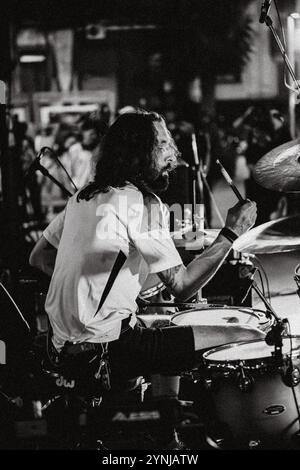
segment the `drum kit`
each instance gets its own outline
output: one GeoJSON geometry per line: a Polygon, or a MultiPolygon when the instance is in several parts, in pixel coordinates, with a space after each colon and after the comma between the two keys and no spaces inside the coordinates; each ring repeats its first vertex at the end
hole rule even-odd
{"type": "MultiPolygon", "coordinates": [[[[209,402],[213,404],[206,425],[210,427],[209,421],[216,421],[221,426],[225,425],[227,430],[220,442],[225,441],[225,448],[244,449],[300,449],[300,336],[291,336],[288,319],[280,319],[254,281],[255,268],[250,278],[251,284],[266,307],[266,311],[240,306],[210,305],[203,299],[198,302],[186,304],[183,309],[183,304],[151,302],[151,295],[147,299],[148,305],[154,307],[177,307],[177,312],[167,315],[143,314],[141,319],[145,326],[180,325],[218,325],[233,324],[248,325],[259,329],[266,333],[265,340],[230,343],[203,352],[201,367],[189,373],[193,383],[200,381],[208,392],[210,397],[209,402]]],[[[243,256],[269,254],[300,250],[300,213],[262,224],[248,231],[234,242],[233,249],[243,256]]],[[[300,140],[294,140],[274,149],[259,160],[254,171],[254,177],[259,184],[274,191],[291,192],[300,192],[300,140]]],[[[194,248],[202,250],[216,238],[219,232],[215,230],[205,230],[202,236],[193,241],[180,240],[176,245],[187,247],[194,243],[194,248]]],[[[297,287],[297,292],[300,298],[300,263],[295,268],[294,277],[297,287]]],[[[205,407],[206,403],[200,403],[200,407],[205,407]]],[[[158,290],[164,287],[157,284],[158,290]]]]}
{"type": "MultiPolygon", "coordinates": [[[[189,302],[177,302],[171,298],[157,275],[149,276],[137,300],[140,309],[138,319],[146,327],[197,325],[232,325],[249,326],[263,331],[266,335],[265,340],[229,343],[202,351],[202,362],[197,369],[189,371],[181,376],[182,383],[186,380],[194,386],[200,386],[208,402],[199,400],[197,407],[208,410],[203,420],[209,442],[213,442],[213,448],[239,449],[264,449],[269,448],[300,449],[300,360],[300,336],[290,335],[288,321],[279,317],[254,281],[255,269],[249,269],[249,282],[265,305],[265,311],[241,305],[236,306],[208,304],[206,299],[196,299],[189,302]]],[[[242,256],[266,254],[300,250],[300,216],[293,215],[263,224],[248,231],[234,242],[233,250],[242,256]]],[[[269,153],[258,162],[256,169],[258,180],[264,183],[265,174],[272,170],[268,185],[279,191],[291,190],[300,193],[299,162],[300,146],[294,141],[269,153]],[[294,171],[289,171],[289,164],[287,154],[291,160],[294,171]],[[285,175],[283,183],[278,175],[285,175]]],[[[48,385],[42,387],[45,398],[52,390],[54,398],[43,404],[35,398],[38,393],[30,377],[27,387],[34,398],[31,402],[41,407],[40,417],[54,406],[61,395],[64,400],[71,396],[78,397],[74,379],[54,374],[50,367],[46,380],[48,385]]],[[[219,230],[204,230],[203,235],[196,240],[198,250],[210,245],[218,235],[219,230]]],[[[22,431],[29,437],[43,437],[44,429],[36,430],[36,419],[23,419],[33,427],[22,431]]],[[[0,386],[0,398],[16,408],[23,397],[5,396],[5,392],[0,386]]],[[[300,298],[300,263],[293,273],[300,298]]],[[[24,388],[22,371],[18,369],[20,390],[24,388]]],[[[98,406],[92,392],[90,400],[94,408],[98,406]]],[[[0,341],[0,364],[4,362],[0,341]]],[[[43,374],[39,365],[36,375],[43,374]]],[[[182,396],[183,401],[190,398],[182,396]]]]}

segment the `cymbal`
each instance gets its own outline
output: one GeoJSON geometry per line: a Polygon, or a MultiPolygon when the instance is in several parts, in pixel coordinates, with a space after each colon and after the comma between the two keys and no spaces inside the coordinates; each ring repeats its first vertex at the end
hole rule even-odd
{"type": "Polygon", "coordinates": [[[240,252],[256,254],[278,253],[286,251],[295,251],[300,250],[300,214],[274,220],[255,227],[242,235],[233,244],[233,249],[240,252]]]}
{"type": "Polygon", "coordinates": [[[296,139],[277,147],[266,154],[256,163],[253,175],[256,182],[265,188],[275,191],[284,192],[300,192],[300,139],[296,139]]]}

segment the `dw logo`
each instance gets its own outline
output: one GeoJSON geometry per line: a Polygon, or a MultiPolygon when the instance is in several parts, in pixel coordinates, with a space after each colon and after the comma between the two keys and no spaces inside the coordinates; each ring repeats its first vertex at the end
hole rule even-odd
{"type": "Polygon", "coordinates": [[[56,381],[56,385],[59,387],[70,388],[74,388],[75,386],[75,380],[73,379],[70,381],[66,380],[63,376],[60,376],[56,381]]]}

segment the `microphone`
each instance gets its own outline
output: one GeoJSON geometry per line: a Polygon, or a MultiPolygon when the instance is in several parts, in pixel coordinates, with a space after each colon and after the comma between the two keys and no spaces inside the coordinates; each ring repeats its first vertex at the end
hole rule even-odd
{"type": "Polygon", "coordinates": [[[30,177],[41,165],[40,166],[40,161],[43,155],[43,153],[44,152],[40,151],[37,156],[30,165],[26,172],[24,176],[26,178],[30,177]]]}
{"type": "Polygon", "coordinates": [[[53,151],[50,147],[46,147],[46,146],[41,148],[33,162],[30,165],[24,176],[26,178],[28,177],[38,169],[43,169],[45,168],[41,166],[40,163],[41,158],[43,157],[46,151],[50,153],[53,153],[53,151]]]}
{"type": "Polygon", "coordinates": [[[283,319],[272,326],[270,330],[266,335],[265,340],[266,344],[270,346],[280,344],[282,340],[282,333],[287,330],[286,329],[286,319],[283,319]]]}
{"type": "Polygon", "coordinates": [[[266,0],[262,2],[261,13],[259,20],[260,23],[264,23],[268,14],[271,4],[271,0],[266,0]]]}

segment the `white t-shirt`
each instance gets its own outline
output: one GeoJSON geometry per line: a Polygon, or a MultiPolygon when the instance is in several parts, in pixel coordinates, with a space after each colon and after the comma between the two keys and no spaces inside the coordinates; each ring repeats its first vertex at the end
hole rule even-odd
{"type": "Polygon", "coordinates": [[[69,164],[70,172],[72,179],[77,188],[81,188],[88,183],[91,178],[92,164],[92,155],[91,151],[84,149],[79,142],[72,145],[69,150],[69,156],[70,160],[69,164]]]}
{"type": "Polygon", "coordinates": [[[124,189],[112,188],[109,192],[98,194],[88,201],[76,201],[77,194],[70,198],[64,211],[55,218],[43,233],[48,242],[58,249],[55,266],[45,305],[54,332],[53,343],[59,351],[66,341],[79,342],[109,342],[119,338],[122,320],[132,315],[131,327],[136,323],[135,313],[137,306],[135,301],[148,275],[182,264],[182,261],[171,238],[168,225],[168,211],[159,198],[155,195],[144,198],[142,194],[135,186],[128,184],[124,189]]]}

